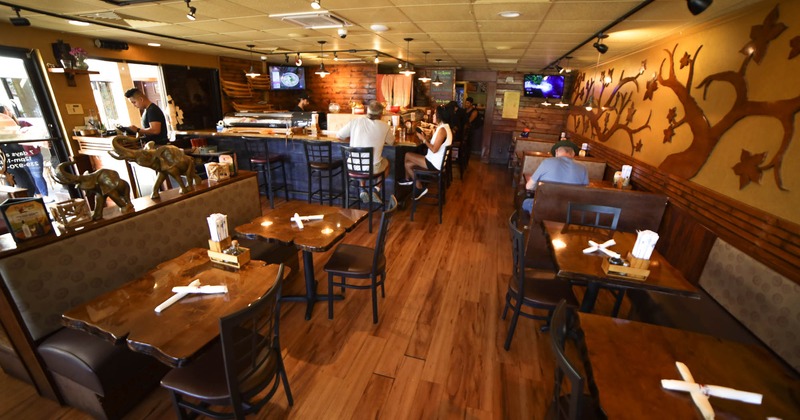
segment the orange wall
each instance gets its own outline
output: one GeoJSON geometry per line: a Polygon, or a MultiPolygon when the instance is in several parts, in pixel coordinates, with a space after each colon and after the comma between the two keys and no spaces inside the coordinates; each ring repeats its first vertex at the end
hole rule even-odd
{"type": "MultiPolygon", "coordinates": [[[[738,72],[747,57],[740,52],[750,41],[751,27],[762,25],[774,7],[778,7],[778,22],[788,27],[769,43],[761,63],[749,62],[744,78],[749,100],[770,103],[792,99],[795,103],[788,108],[796,108],[800,102],[800,55],[790,59],[791,42],[800,36],[800,1],[766,1],[746,10],[740,15],[668,41],[654,47],[612,62],[601,63],[598,69],[583,69],[586,79],[599,78],[603,71],[613,70],[612,82],[602,93],[598,83],[593,91],[601,106],[606,102],[624,74],[637,80],[622,87],[619,92],[630,95],[631,106],[621,111],[613,109],[586,111],[580,106],[572,106],[567,123],[570,131],[603,144],[642,162],[679,176],[687,160],[685,156],[675,159],[677,153],[690,150],[690,157],[699,156],[701,165],[696,173],[683,177],[724,195],[795,223],[800,221],[800,165],[795,165],[800,158],[800,114],[797,108],[789,120],[794,132],[786,130],[786,140],[780,121],[772,116],[746,115],[721,134],[717,143],[706,150],[695,149],[706,132],[690,129],[690,124],[676,125],[684,118],[691,107],[664,83],[659,83],[650,100],[646,96],[648,83],[657,72],[666,78],[670,69],[669,59],[675,47],[674,66],[676,82],[685,86],[691,66],[681,67],[681,58],[687,57],[694,62],[694,75],[689,92],[713,131],[734,106],[736,94],[730,83],[719,81],[712,82],[704,99],[704,90],[699,86],[706,77],[724,72],[738,72]],[[624,130],[618,130],[609,135],[601,134],[614,124],[618,115],[621,125],[630,130],[642,130],[631,134],[624,130]],[[759,170],[742,156],[765,154],[759,170]],[[778,186],[777,167],[766,168],[775,156],[782,156],[783,160],[778,172],[783,189],[778,186]],[[644,59],[647,67],[642,75],[636,77],[644,59]],[[675,116],[672,130],[668,117],[672,112],[675,116]],[[753,177],[739,176],[742,168],[753,177]],[[597,125],[591,128],[590,117],[594,117],[597,125]],[[670,138],[664,135],[671,130],[676,134],[670,138]],[[636,110],[631,119],[627,121],[631,109],[636,110]],[[749,181],[739,188],[741,179],[749,181]],[[781,151],[782,140],[786,150],[781,151]]],[[[580,96],[585,82],[576,86],[572,100],[575,105],[583,104],[588,95],[580,96]]],[[[614,49],[612,34],[607,44],[614,49]]]]}

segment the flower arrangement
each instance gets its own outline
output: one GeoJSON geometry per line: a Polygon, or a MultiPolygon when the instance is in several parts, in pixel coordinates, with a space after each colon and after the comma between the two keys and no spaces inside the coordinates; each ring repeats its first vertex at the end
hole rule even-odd
{"type": "Polygon", "coordinates": [[[72,48],[69,52],[76,60],[84,60],[86,59],[88,55],[86,50],[80,47],[74,47],[76,48],[72,48]]]}

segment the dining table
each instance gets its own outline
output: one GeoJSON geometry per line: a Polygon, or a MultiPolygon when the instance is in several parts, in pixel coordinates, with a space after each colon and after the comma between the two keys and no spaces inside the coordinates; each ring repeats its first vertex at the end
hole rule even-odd
{"type": "MultiPolygon", "coordinates": [[[[313,253],[328,251],[349,232],[353,230],[369,213],[365,210],[344,208],[300,201],[289,201],[248,223],[235,227],[237,234],[252,239],[258,239],[277,242],[288,245],[293,245],[302,251],[305,289],[305,295],[287,295],[282,297],[282,301],[306,302],[305,320],[310,320],[314,305],[318,301],[327,300],[327,295],[320,295],[316,293],[317,283],[314,272],[313,253]],[[295,215],[304,216],[320,216],[302,221],[302,226],[292,219],[295,215]]],[[[337,300],[342,296],[335,296],[337,300]]]]}
{"type": "Polygon", "coordinates": [[[694,403],[689,393],[662,389],[661,379],[682,380],[675,362],[684,363],[697,383],[727,387],[763,395],[760,405],[711,396],[709,401],[717,419],[796,419],[800,413],[800,376],[763,346],[734,342],[703,334],[632,321],[579,312],[578,318],[602,409],[609,419],[669,418],[674,419],[702,419],[701,413],[694,403]]]}
{"type": "Polygon", "coordinates": [[[649,274],[644,280],[607,274],[602,267],[603,260],[609,257],[598,250],[588,253],[582,251],[590,246],[589,241],[603,243],[612,238],[616,244],[607,248],[620,254],[624,257],[632,250],[638,235],[633,233],[545,220],[542,224],[548,237],[553,259],[557,269],[557,277],[568,280],[575,284],[586,285],[587,289],[579,308],[583,312],[592,312],[600,289],[604,286],[627,289],[638,289],[677,295],[692,298],[700,298],[698,288],[687,280],[678,269],[673,266],[657,251],[653,251],[648,265],[649,274]]]}
{"type": "Polygon", "coordinates": [[[207,248],[194,248],[175,258],[167,260],[137,279],[69,310],[62,315],[62,324],[69,328],[80,330],[105,339],[114,344],[126,343],[131,350],[149,355],[172,367],[181,367],[205,348],[219,335],[219,319],[240,309],[259,299],[275,284],[280,266],[253,259],[236,271],[219,267],[210,261],[207,248]],[[175,286],[188,286],[197,279],[200,286],[227,286],[227,292],[212,294],[189,294],[157,313],[156,307],[175,295],[172,290],[175,286]]]}

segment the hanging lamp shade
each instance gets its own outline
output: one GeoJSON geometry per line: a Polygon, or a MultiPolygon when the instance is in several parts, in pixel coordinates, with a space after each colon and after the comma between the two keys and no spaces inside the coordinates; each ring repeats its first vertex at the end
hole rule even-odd
{"type": "MultiPolygon", "coordinates": [[[[410,68],[407,60],[405,61],[404,65],[404,69],[399,73],[408,77],[416,73],[415,72],[412,68],[410,68]]],[[[409,50],[410,52],[410,41],[414,39],[412,38],[404,38],[404,39],[407,43],[407,50],[406,59],[407,59],[408,59],[410,55],[409,50]]]]}
{"type": "MultiPolygon", "coordinates": [[[[257,77],[261,75],[259,72],[255,71],[254,66],[251,64],[248,72],[244,74],[248,77],[253,78],[257,77]]],[[[249,47],[250,51],[250,58],[252,62],[254,44],[248,44],[247,46],[249,47]]]]}
{"type": "MultiPolygon", "coordinates": [[[[424,83],[427,83],[431,81],[431,78],[426,76],[428,75],[427,74],[420,77],[419,76],[418,80],[424,83]]],[[[429,51],[423,51],[423,52],[425,59],[425,66],[427,67],[427,56],[429,53],[429,51]]],[[[426,70],[427,73],[427,68],[426,70]]]]}
{"type": "MultiPolygon", "coordinates": [[[[440,80],[439,74],[437,73],[435,73],[435,77],[432,83],[435,86],[440,86],[444,83],[440,80]]],[[[436,59],[437,65],[438,66],[440,65],[441,59],[436,59]]]]}
{"type": "Polygon", "coordinates": [[[324,64],[324,55],[323,48],[326,41],[322,40],[318,41],[320,45],[320,61],[321,59],[319,70],[314,73],[318,75],[322,78],[326,77],[331,72],[326,71],[324,64]]]}

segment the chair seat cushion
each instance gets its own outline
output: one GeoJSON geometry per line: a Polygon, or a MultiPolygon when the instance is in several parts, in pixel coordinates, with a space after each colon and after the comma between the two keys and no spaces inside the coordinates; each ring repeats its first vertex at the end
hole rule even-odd
{"type": "MultiPolygon", "coordinates": [[[[574,306],[579,306],[579,302],[573,292],[571,284],[567,281],[556,279],[531,278],[526,275],[530,272],[526,269],[525,288],[523,300],[528,304],[532,303],[545,306],[550,306],[555,307],[562,299],[566,300],[567,305],[574,306]]],[[[512,275],[509,280],[509,289],[514,296],[519,295],[516,279],[512,275]]]]}
{"type": "Polygon", "coordinates": [[[373,178],[379,180],[383,179],[383,173],[377,173],[377,174],[361,172],[354,172],[348,171],[348,175],[350,178],[361,179],[366,179],[373,178]]]}
{"type": "MultiPolygon", "coordinates": [[[[373,257],[375,252],[373,248],[349,244],[341,244],[334,252],[324,268],[325,271],[337,275],[345,275],[349,277],[368,276],[372,273],[372,267],[373,257]]],[[[378,262],[375,272],[382,273],[385,269],[386,261],[385,256],[381,255],[378,262]]]]}
{"type": "MultiPolygon", "coordinates": [[[[230,399],[228,386],[226,381],[222,345],[218,342],[194,361],[183,367],[172,369],[161,381],[161,386],[169,390],[175,391],[185,395],[203,400],[213,405],[230,405],[230,399]]],[[[277,357],[269,357],[267,363],[259,372],[276,372],[277,357]]],[[[261,374],[253,377],[264,378],[261,374]]],[[[248,385],[244,388],[251,389],[248,385]]],[[[274,352],[274,348],[269,351],[274,352]]]]}
{"type": "Polygon", "coordinates": [[[159,370],[164,371],[166,367],[153,358],[149,356],[131,351],[125,344],[115,345],[105,340],[84,332],[67,328],[62,328],[42,342],[38,350],[49,369],[80,384],[101,396],[106,396],[111,390],[121,386],[130,379],[141,378],[143,372],[155,372],[159,370]]]}
{"type": "Polygon", "coordinates": [[[279,162],[284,160],[283,155],[274,154],[270,154],[267,158],[263,155],[259,155],[251,156],[250,162],[254,164],[262,164],[279,162]]]}
{"type": "Polygon", "coordinates": [[[318,170],[331,170],[336,169],[342,166],[343,162],[340,160],[336,160],[329,163],[327,162],[316,162],[314,161],[308,162],[308,166],[313,169],[318,170]]]}

